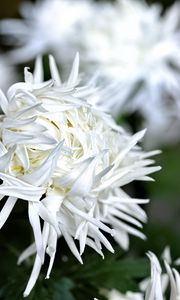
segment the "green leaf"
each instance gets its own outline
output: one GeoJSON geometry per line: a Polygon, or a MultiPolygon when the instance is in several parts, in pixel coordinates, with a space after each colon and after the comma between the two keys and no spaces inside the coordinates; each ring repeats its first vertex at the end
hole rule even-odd
{"type": "Polygon", "coordinates": [[[149,264],[147,259],[126,258],[118,257],[118,255],[108,255],[104,260],[97,256],[98,255],[88,255],[84,261],[84,266],[79,265],[79,266],[73,269],[74,273],[71,274],[75,282],[81,282],[85,285],[92,285],[98,289],[102,288],[109,289],[114,289],[114,288],[118,289],[122,292],[129,290],[137,290],[138,286],[138,281],[145,278],[149,275],[149,264]]]}
{"type": "Polygon", "coordinates": [[[52,300],[65,300],[63,299],[70,300],[75,300],[75,299],[71,291],[71,290],[74,286],[73,280],[72,282],[69,278],[64,278],[66,277],[62,278],[58,281],[53,282],[52,280],[51,288],[53,296],[52,300]]]}
{"type": "Polygon", "coordinates": [[[161,155],[156,158],[156,164],[161,166],[162,170],[161,171],[154,174],[153,173],[153,178],[154,178],[156,182],[154,183],[149,183],[145,185],[149,187],[150,197],[151,198],[155,198],[159,200],[165,201],[169,201],[169,199],[171,199],[171,203],[177,201],[179,204],[179,163],[178,165],[179,159],[179,147],[173,147],[171,148],[163,149],[163,151],[161,155]]]}

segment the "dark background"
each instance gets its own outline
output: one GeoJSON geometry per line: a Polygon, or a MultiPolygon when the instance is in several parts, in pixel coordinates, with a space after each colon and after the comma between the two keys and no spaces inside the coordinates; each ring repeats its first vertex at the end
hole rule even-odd
{"type": "MultiPolygon", "coordinates": [[[[1,0],[0,18],[4,18],[13,17],[18,15],[18,6],[24,1],[22,0],[1,0]]],[[[165,8],[171,5],[176,1],[172,0],[163,0],[159,1],[155,0],[148,0],[149,3],[158,3],[158,2],[162,4],[164,8],[165,8]]],[[[105,0],[111,2],[115,0],[105,0]]],[[[36,2],[35,0],[31,0],[31,2],[36,2]]],[[[103,1],[101,0],[96,0],[99,1],[103,1]]],[[[73,1],[77,1],[79,0],[75,0],[73,1]]]]}

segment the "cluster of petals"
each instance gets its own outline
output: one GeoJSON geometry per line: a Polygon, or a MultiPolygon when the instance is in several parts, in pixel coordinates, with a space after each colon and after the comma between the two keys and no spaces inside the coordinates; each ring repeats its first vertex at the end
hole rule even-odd
{"type": "Polygon", "coordinates": [[[45,252],[49,255],[50,261],[47,273],[48,278],[52,268],[55,256],[58,237],[63,236],[73,254],[82,263],[81,256],[87,244],[103,257],[102,244],[111,252],[114,251],[104,232],[111,234],[123,249],[127,249],[129,242],[129,234],[144,238],[143,234],[140,230],[146,219],[146,214],[138,204],[148,203],[148,199],[132,199],[121,187],[135,180],[152,180],[148,175],[160,169],[150,165],[155,163],[150,157],[160,151],[145,152],[137,144],[145,134],[144,130],[137,133],[132,136],[115,123],[110,116],[91,103],[91,95],[96,92],[91,82],[86,86],[78,86],[79,81],[78,77],[79,59],[78,54],[75,58],[71,72],[67,81],[62,83],[53,57],[49,56],[49,63],[52,79],[44,82],[41,57],[36,60],[34,75],[25,67],[25,82],[20,82],[11,86],[7,93],[7,97],[1,92],[1,106],[4,113],[0,117],[0,178],[3,182],[0,186],[0,198],[8,197],[0,213],[0,228],[4,225],[17,201],[28,201],[28,217],[34,234],[34,243],[23,252],[19,259],[19,264],[31,255],[36,254],[34,266],[27,287],[23,295],[27,296],[35,284],[45,257],[45,252]],[[42,227],[39,219],[43,220],[42,227]],[[76,239],[79,243],[79,247],[77,247],[76,239]]]}
{"type": "Polygon", "coordinates": [[[145,295],[144,292],[131,292],[129,291],[124,294],[120,293],[119,291],[115,290],[110,291],[107,296],[108,300],[163,300],[167,299],[172,300],[176,300],[180,299],[180,276],[179,272],[175,269],[170,267],[169,263],[165,260],[164,261],[166,271],[167,272],[162,274],[162,270],[156,255],[149,251],[147,254],[150,260],[151,266],[151,276],[149,280],[148,278],[148,284],[146,288],[145,295]],[[165,291],[166,293],[168,283],[170,283],[170,293],[169,298],[165,297],[165,291]],[[163,279],[168,279],[166,280],[163,279]]]}

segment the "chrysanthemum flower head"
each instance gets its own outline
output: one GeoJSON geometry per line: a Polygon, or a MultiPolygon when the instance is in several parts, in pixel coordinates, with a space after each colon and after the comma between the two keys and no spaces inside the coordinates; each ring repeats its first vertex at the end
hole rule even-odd
{"type": "Polygon", "coordinates": [[[167,11],[165,15],[161,16],[162,8],[158,5],[147,5],[145,1],[131,0],[118,0],[113,4],[106,3],[100,4],[93,4],[92,15],[83,22],[81,32],[83,39],[80,39],[86,63],[94,64],[100,68],[104,77],[115,79],[125,84],[127,79],[130,86],[128,92],[130,92],[133,87],[138,81],[145,80],[149,86],[159,85],[167,83],[169,78],[169,84],[175,81],[175,76],[177,69],[173,69],[171,63],[179,68],[180,58],[179,53],[180,41],[179,14],[178,3],[167,11]],[[100,16],[94,19],[94,15],[100,16]],[[166,71],[164,75],[162,71],[166,71]]]}
{"type": "Polygon", "coordinates": [[[86,244],[103,256],[102,245],[113,253],[113,248],[103,233],[106,232],[113,236],[122,248],[127,249],[129,244],[129,234],[145,239],[141,231],[142,223],[146,221],[146,214],[139,205],[149,201],[145,199],[132,199],[121,187],[135,180],[151,180],[149,174],[160,169],[149,165],[155,162],[148,157],[158,153],[158,151],[146,153],[136,144],[143,138],[145,131],[140,131],[132,136],[114,123],[110,116],[91,104],[91,95],[97,92],[91,83],[83,87],[78,86],[78,78],[79,56],[77,55],[74,61],[72,70],[67,81],[62,84],[53,56],[49,58],[50,69],[52,77],[50,81],[42,82],[43,72],[40,58],[37,59],[34,75],[25,67],[25,82],[17,83],[10,87],[7,93],[7,97],[1,92],[1,106],[4,113],[0,117],[0,177],[3,182],[0,186],[0,197],[9,196],[0,213],[0,226],[3,226],[17,201],[27,201],[29,218],[34,234],[35,242],[23,252],[19,259],[19,263],[36,252],[36,257],[34,267],[24,295],[27,296],[37,280],[46,252],[50,257],[50,262],[47,277],[49,277],[55,256],[58,237],[63,236],[73,254],[82,263],[82,257],[86,244]],[[41,229],[40,218],[44,221],[41,229]],[[76,244],[75,240],[79,241],[79,249],[76,244]]]}
{"type": "Polygon", "coordinates": [[[147,5],[144,1],[124,0],[119,0],[112,4],[100,4],[94,5],[94,10],[93,17],[86,20],[82,27],[80,44],[82,40],[82,51],[86,64],[86,68],[92,71],[95,66],[101,71],[102,77],[105,81],[117,80],[117,93],[116,97],[112,97],[107,101],[103,101],[100,103],[110,110],[111,114],[116,117],[123,113],[130,114],[136,111],[143,117],[143,126],[148,129],[148,137],[147,144],[153,144],[173,142],[179,139],[180,119],[180,103],[179,99],[180,91],[180,31],[179,20],[180,14],[179,3],[174,4],[163,16],[162,9],[159,5],[147,5]],[[94,15],[98,16],[96,19],[94,15]]]}

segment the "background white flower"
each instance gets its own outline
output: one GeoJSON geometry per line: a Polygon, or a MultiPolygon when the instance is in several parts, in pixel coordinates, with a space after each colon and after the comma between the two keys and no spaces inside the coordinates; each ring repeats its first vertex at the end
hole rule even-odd
{"type": "Polygon", "coordinates": [[[43,1],[39,0],[34,4],[29,1],[24,1],[20,8],[20,12],[23,19],[6,19],[1,22],[0,29],[2,34],[7,34],[7,39],[8,43],[15,44],[18,48],[9,53],[9,59],[16,64],[21,62],[28,61],[34,58],[39,54],[48,53],[50,52],[56,55],[58,60],[59,52],[64,51],[66,52],[66,60],[71,60],[73,55],[77,52],[77,48],[72,54],[70,45],[74,43],[78,38],[79,34],[79,25],[90,13],[90,6],[88,1],[78,0],[80,1],[66,0],[47,0],[43,1]]]}
{"type": "Polygon", "coordinates": [[[77,87],[78,79],[79,58],[77,54],[67,82],[61,83],[54,59],[50,55],[50,67],[52,80],[42,82],[43,75],[41,59],[37,59],[34,76],[25,67],[25,82],[17,83],[10,87],[7,93],[7,98],[1,92],[1,104],[4,115],[1,115],[0,124],[1,131],[0,156],[0,177],[3,181],[0,187],[0,197],[9,196],[0,213],[0,223],[2,227],[9,216],[18,198],[28,202],[29,220],[34,233],[35,243],[26,249],[19,259],[19,263],[32,254],[36,253],[36,257],[34,267],[24,295],[27,296],[37,280],[46,252],[50,257],[50,262],[47,274],[48,279],[53,265],[58,237],[63,236],[72,252],[82,264],[81,256],[87,244],[103,256],[101,243],[110,251],[114,250],[102,231],[110,233],[122,248],[127,249],[129,245],[129,233],[144,239],[146,237],[141,233],[142,223],[146,221],[146,214],[139,205],[149,202],[145,199],[132,199],[121,187],[135,180],[152,180],[148,175],[160,169],[159,167],[149,166],[155,162],[149,157],[158,153],[160,151],[144,152],[137,144],[144,135],[145,131],[141,131],[131,136],[113,122],[110,116],[91,104],[91,99],[90,95],[93,89],[90,84],[85,87],[77,87]],[[41,232],[40,217],[45,221],[41,232]],[[74,239],[79,240],[79,251],[75,243],[74,239]]]}
{"type": "Polygon", "coordinates": [[[138,112],[144,119],[143,127],[148,128],[148,141],[152,144],[173,142],[179,140],[180,120],[180,28],[179,20],[180,16],[180,8],[178,2],[167,11],[165,15],[161,16],[162,10],[159,5],[147,5],[144,1],[124,0],[120,0],[112,4],[101,4],[94,5],[94,9],[93,16],[83,23],[82,28],[80,41],[82,49],[83,57],[89,64],[85,66],[92,70],[97,65],[105,81],[113,80],[117,80],[117,93],[116,97],[111,97],[108,101],[100,103],[106,107],[116,117],[120,114],[138,112]]]}
{"type": "MultiPolygon", "coordinates": [[[[143,292],[140,293],[128,292],[125,294],[123,294],[116,290],[113,290],[109,292],[108,291],[106,297],[107,295],[108,300],[156,300],[154,299],[160,300],[167,299],[166,297],[165,299],[164,291],[162,287],[162,280],[161,267],[157,258],[153,253],[149,251],[148,254],[147,254],[150,260],[151,266],[151,278],[146,289],[145,296],[143,292]]],[[[164,260],[166,271],[165,275],[168,277],[170,284],[170,295],[169,300],[178,300],[180,296],[180,276],[177,270],[175,269],[171,269],[168,263],[164,260]]]]}

